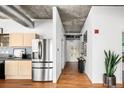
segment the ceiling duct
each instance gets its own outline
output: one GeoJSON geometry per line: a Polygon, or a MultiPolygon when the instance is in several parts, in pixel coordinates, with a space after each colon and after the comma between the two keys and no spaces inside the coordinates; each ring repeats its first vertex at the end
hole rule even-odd
{"type": "Polygon", "coordinates": [[[27,16],[22,12],[18,10],[15,6],[9,5],[1,5],[0,7],[0,11],[6,15],[10,18],[19,23],[23,25],[24,26],[32,28],[34,27],[34,22],[27,16]]]}
{"type": "Polygon", "coordinates": [[[66,38],[66,40],[80,40],[80,37],[83,35],[80,33],[65,33],[64,35],[66,38]]]}

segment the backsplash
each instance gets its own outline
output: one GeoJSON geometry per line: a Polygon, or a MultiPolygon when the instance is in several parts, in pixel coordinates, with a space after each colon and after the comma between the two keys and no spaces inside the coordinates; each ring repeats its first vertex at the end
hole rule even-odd
{"type": "Polygon", "coordinates": [[[5,54],[12,55],[13,53],[13,48],[7,47],[1,47],[0,50],[0,54],[5,54]]]}
{"type": "MultiPolygon", "coordinates": [[[[5,56],[6,57],[10,55],[13,55],[13,49],[15,48],[9,47],[1,47],[0,50],[0,57],[4,57],[5,56]]],[[[32,50],[31,48],[25,48],[26,50],[26,54],[31,54],[32,50]]]]}

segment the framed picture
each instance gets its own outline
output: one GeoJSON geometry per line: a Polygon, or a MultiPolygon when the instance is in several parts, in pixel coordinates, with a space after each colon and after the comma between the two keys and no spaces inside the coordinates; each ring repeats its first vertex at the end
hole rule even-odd
{"type": "Polygon", "coordinates": [[[0,28],[0,34],[3,33],[3,28],[0,28]]]}
{"type": "Polygon", "coordinates": [[[85,43],[87,43],[87,30],[84,34],[84,38],[83,38],[85,43]]]}

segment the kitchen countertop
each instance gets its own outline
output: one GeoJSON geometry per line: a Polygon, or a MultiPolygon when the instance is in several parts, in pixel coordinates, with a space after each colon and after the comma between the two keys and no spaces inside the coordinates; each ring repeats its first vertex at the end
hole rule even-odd
{"type": "Polygon", "coordinates": [[[30,60],[32,59],[27,59],[15,58],[0,58],[0,60],[15,60],[16,61],[17,60],[22,61],[20,60],[24,61],[27,60],[25,61],[30,60]]]}
{"type": "Polygon", "coordinates": [[[30,59],[25,59],[13,58],[14,59],[11,58],[9,59],[4,59],[7,60],[12,60],[17,61],[15,60],[19,61],[17,60],[22,61],[32,60],[30,59]]]}

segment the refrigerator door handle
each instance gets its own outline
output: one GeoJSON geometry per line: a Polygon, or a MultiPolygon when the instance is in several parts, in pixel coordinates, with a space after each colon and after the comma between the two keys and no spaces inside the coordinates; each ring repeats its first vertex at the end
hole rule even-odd
{"type": "Polygon", "coordinates": [[[38,49],[39,55],[38,53],[39,59],[42,59],[43,56],[42,55],[43,50],[42,49],[43,46],[41,41],[39,41],[38,44],[38,49]]]}
{"type": "Polygon", "coordinates": [[[44,60],[44,50],[45,52],[44,48],[44,44],[42,39],[41,43],[42,45],[41,50],[42,48],[41,56],[42,54],[42,60],[44,60]]]}

